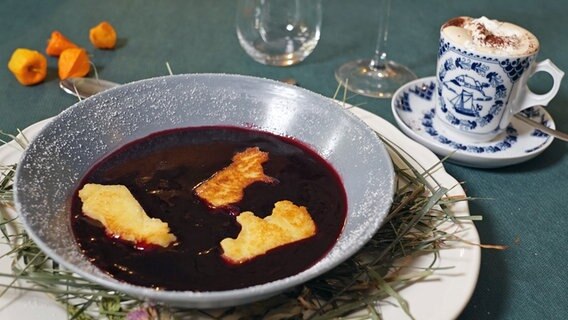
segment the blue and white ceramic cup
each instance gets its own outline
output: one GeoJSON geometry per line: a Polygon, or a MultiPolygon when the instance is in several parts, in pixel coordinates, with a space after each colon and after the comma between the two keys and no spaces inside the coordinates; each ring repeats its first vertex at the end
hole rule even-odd
{"type": "Polygon", "coordinates": [[[503,25],[499,22],[485,18],[475,19],[467,17],[459,17],[451,20],[442,26],[437,65],[437,97],[435,113],[435,120],[446,134],[457,140],[469,142],[482,142],[489,141],[505,130],[514,115],[524,109],[537,105],[546,105],[557,93],[564,73],[549,60],[536,62],[539,45],[538,40],[528,31],[512,24],[503,25]],[[547,72],[552,76],[553,85],[550,91],[544,94],[536,94],[530,91],[527,85],[528,80],[535,72],[547,72]],[[508,49],[504,47],[512,44],[513,40],[519,40],[527,43],[516,44],[508,49]],[[513,34],[519,30],[523,36],[503,36],[503,34],[513,34]],[[496,29],[501,35],[493,34],[487,30],[496,29]],[[512,28],[512,31],[499,29],[504,27],[512,28]]]}

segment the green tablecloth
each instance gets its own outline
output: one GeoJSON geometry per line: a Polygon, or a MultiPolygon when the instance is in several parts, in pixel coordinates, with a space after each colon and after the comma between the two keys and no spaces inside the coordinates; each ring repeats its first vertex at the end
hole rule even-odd
{"type": "MultiPolygon", "coordinates": [[[[332,96],[337,86],[333,75],[334,69],[346,61],[371,55],[374,49],[378,22],[378,1],[351,1],[329,0],[323,2],[324,16],[321,39],[314,53],[299,65],[283,68],[260,65],[249,58],[239,46],[234,27],[235,0],[204,1],[50,1],[10,0],[0,3],[0,129],[9,133],[59,113],[77,100],[59,90],[55,58],[48,58],[49,74],[45,83],[31,87],[20,86],[9,72],[6,66],[13,49],[23,47],[44,51],[46,42],[52,30],[59,30],[77,43],[88,48],[101,78],[119,82],[126,82],[167,74],[166,61],[170,64],[174,73],[230,73],[251,75],[275,79],[295,78],[301,86],[327,96],[332,96]],[[103,20],[111,21],[119,33],[119,47],[113,51],[94,50],[88,41],[88,29],[103,20]]],[[[464,182],[467,195],[484,198],[470,203],[471,213],[484,215],[484,220],[477,225],[483,243],[509,245],[506,251],[483,250],[479,281],[473,297],[460,318],[465,319],[560,319],[568,316],[568,289],[568,251],[566,247],[568,220],[565,202],[568,197],[568,156],[566,143],[555,141],[542,155],[526,163],[500,169],[482,170],[447,164],[446,168],[456,179],[464,182]]],[[[452,17],[460,15],[486,16],[523,25],[537,35],[541,43],[540,58],[551,58],[560,68],[568,71],[567,2],[560,0],[551,1],[481,0],[477,1],[402,0],[393,2],[388,53],[390,57],[410,67],[420,77],[434,75],[440,24],[452,17]]],[[[559,129],[568,132],[568,79],[548,109],[554,118],[559,129]]],[[[393,122],[389,101],[354,96],[350,101],[393,122]]],[[[538,76],[530,83],[535,91],[546,91],[551,81],[545,76],[538,76]]]]}

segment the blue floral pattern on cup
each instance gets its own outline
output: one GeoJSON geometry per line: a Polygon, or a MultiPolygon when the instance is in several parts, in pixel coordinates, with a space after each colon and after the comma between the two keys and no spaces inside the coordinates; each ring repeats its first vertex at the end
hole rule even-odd
{"type": "Polygon", "coordinates": [[[450,125],[466,132],[498,132],[502,130],[500,126],[501,114],[508,103],[510,92],[514,84],[530,66],[535,56],[516,58],[499,58],[475,54],[446,42],[442,36],[439,47],[437,77],[439,86],[437,92],[439,112],[441,112],[441,117],[450,125]],[[446,93],[442,94],[443,89],[446,93]]]}

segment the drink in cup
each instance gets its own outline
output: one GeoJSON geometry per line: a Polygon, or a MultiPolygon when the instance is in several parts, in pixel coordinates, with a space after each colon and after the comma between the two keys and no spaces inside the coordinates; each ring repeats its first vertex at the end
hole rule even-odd
{"type": "Polygon", "coordinates": [[[564,73],[549,60],[535,62],[539,49],[539,41],[532,33],[519,26],[486,18],[457,17],[446,22],[441,28],[440,44],[437,65],[437,94],[435,122],[443,129],[447,129],[446,134],[464,142],[482,142],[489,141],[505,130],[514,115],[522,110],[537,105],[546,105],[557,93],[564,73]],[[536,94],[530,91],[527,85],[528,80],[535,72],[547,72],[553,77],[553,87],[546,94],[536,94]]]}

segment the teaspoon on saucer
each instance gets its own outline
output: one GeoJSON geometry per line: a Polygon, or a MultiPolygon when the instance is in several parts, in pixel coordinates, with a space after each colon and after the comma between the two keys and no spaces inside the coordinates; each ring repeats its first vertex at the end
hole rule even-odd
{"type": "Polygon", "coordinates": [[[568,142],[568,134],[550,128],[524,116],[519,114],[515,114],[514,117],[528,125],[529,125],[535,128],[560,140],[568,142]]]}

